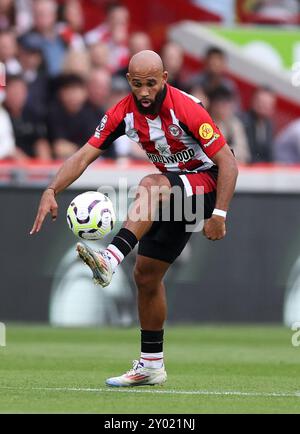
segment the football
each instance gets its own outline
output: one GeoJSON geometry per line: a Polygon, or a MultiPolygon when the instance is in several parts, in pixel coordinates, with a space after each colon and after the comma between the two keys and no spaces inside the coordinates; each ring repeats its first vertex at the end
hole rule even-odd
{"type": "Polygon", "coordinates": [[[72,201],[67,211],[67,220],[70,230],[79,238],[87,240],[98,240],[110,233],[114,226],[116,218],[112,202],[107,196],[99,192],[89,191],[76,196],[72,201]]]}

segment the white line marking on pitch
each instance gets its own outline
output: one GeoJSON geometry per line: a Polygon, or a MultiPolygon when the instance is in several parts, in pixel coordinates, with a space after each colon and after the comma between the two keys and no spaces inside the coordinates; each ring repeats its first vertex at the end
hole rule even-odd
{"type": "Polygon", "coordinates": [[[230,391],[208,391],[204,390],[192,391],[164,390],[147,390],[128,388],[130,389],[108,388],[72,388],[68,387],[64,388],[59,387],[37,388],[29,388],[7,387],[0,387],[0,390],[38,391],[69,392],[103,393],[109,392],[118,393],[143,393],[156,394],[179,395],[189,395],[212,396],[230,396],[253,397],[287,397],[300,398],[300,392],[252,392],[230,391]]]}

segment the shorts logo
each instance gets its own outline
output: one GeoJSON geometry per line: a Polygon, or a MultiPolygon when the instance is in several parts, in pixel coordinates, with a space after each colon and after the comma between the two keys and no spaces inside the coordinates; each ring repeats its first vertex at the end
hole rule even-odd
{"type": "Polygon", "coordinates": [[[211,139],[213,137],[214,131],[212,126],[208,123],[204,123],[200,126],[199,130],[199,134],[202,139],[207,140],[211,139]]]}
{"type": "Polygon", "coordinates": [[[97,128],[96,127],[95,137],[99,139],[101,135],[101,133],[104,129],[108,120],[108,116],[106,115],[105,114],[103,118],[102,118],[101,122],[97,128]]]}
{"type": "Polygon", "coordinates": [[[175,138],[178,139],[182,136],[183,133],[181,129],[178,125],[174,124],[170,124],[168,128],[169,133],[175,138]]]}

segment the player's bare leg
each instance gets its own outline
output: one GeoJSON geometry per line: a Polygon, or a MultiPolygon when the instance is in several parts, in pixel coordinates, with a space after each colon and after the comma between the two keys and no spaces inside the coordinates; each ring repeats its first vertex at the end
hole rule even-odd
{"type": "MultiPolygon", "coordinates": [[[[109,378],[106,382],[107,386],[121,387],[163,384],[167,378],[163,360],[163,328],[167,313],[166,298],[163,278],[170,264],[154,259],[138,255],[134,275],[138,291],[138,307],[141,326],[141,358],[133,362],[133,369],[118,377],[109,378]]],[[[170,197],[171,187],[168,179],[162,175],[151,175],[142,180],[138,189],[136,198],[128,213],[128,218],[123,227],[105,251],[95,252],[81,244],[78,245],[78,251],[80,256],[92,269],[96,282],[103,286],[107,286],[110,282],[114,270],[131,251],[139,240],[148,232],[152,225],[155,214],[160,201],[168,201],[170,197]],[[136,218],[142,214],[142,218],[136,218]]]]}
{"type": "Polygon", "coordinates": [[[133,361],[133,369],[118,377],[109,378],[106,382],[107,386],[120,387],[151,385],[161,385],[166,381],[167,377],[164,365],[163,356],[163,328],[167,313],[167,307],[165,289],[163,282],[163,278],[170,264],[162,261],[138,255],[134,273],[135,280],[138,292],[138,308],[141,327],[141,353],[140,360],[133,361]]]}
{"type": "Polygon", "coordinates": [[[129,211],[127,220],[124,224],[124,227],[133,232],[139,241],[148,231],[151,227],[155,211],[160,201],[165,202],[169,200],[170,196],[171,186],[168,178],[160,174],[153,174],[155,175],[150,175],[143,178],[138,187],[136,198],[130,210],[129,211]],[[142,214],[143,219],[137,221],[136,217],[142,214]]]}
{"type": "Polygon", "coordinates": [[[138,307],[140,324],[142,329],[156,331],[162,330],[167,316],[167,306],[165,288],[163,281],[164,276],[170,265],[168,263],[154,259],[138,255],[134,271],[134,277],[138,292],[138,307]]]}
{"type": "Polygon", "coordinates": [[[94,281],[104,287],[110,283],[114,270],[132,250],[140,239],[148,232],[152,225],[156,210],[160,201],[165,202],[170,199],[171,186],[168,178],[160,174],[155,174],[144,177],[138,187],[136,198],[129,211],[127,220],[120,231],[106,250],[99,252],[94,251],[82,243],[78,243],[77,250],[80,257],[91,269],[93,273],[94,281]]]}

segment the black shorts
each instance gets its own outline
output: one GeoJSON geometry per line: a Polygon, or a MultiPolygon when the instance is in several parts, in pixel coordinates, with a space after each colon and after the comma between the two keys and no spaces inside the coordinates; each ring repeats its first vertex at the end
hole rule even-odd
{"type": "MultiPolygon", "coordinates": [[[[147,257],[163,261],[171,264],[179,256],[186,245],[192,233],[186,230],[187,222],[184,218],[180,221],[175,221],[172,217],[170,221],[154,221],[149,231],[142,238],[139,243],[138,254],[147,257]]],[[[204,219],[210,218],[215,207],[216,195],[217,173],[217,167],[216,166],[206,171],[194,173],[163,173],[169,179],[171,186],[179,186],[184,192],[185,197],[189,198],[192,208],[194,209],[196,197],[196,186],[203,186],[202,196],[204,192],[203,209],[204,219]]]]}

